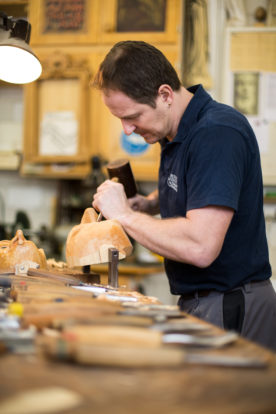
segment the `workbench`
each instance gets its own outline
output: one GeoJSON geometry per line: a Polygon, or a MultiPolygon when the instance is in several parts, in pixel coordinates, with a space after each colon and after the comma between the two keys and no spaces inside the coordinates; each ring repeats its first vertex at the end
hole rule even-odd
{"type": "MultiPolygon", "coordinates": [[[[0,414],[33,414],[47,413],[86,414],[96,413],[103,414],[111,413],[126,414],[146,413],[159,414],[256,414],[276,414],[276,355],[244,339],[240,338],[230,347],[219,350],[222,355],[232,354],[265,358],[268,362],[268,366],[264,368],[241,368],[206,366],[198,364],[183,364],[177,367],[157,368],[131,368],[88,366],[82,366],[75,363],[59,361],[47,358],[40,351],[21,355],[10,353],[3,353],[0,357],[0,414]],[[56,402],[63,392],[67,392],[73,397],[71,406],[64,410],[48,407],[42,397],[56,402]],[[33,410],[24,411],[23,396],[32,396],[33,410]],[[8,411],[3,409],[11,401],[18,407],[8,411]]],[[[187,318],[196,319],[188,315],[187,318]]]]}

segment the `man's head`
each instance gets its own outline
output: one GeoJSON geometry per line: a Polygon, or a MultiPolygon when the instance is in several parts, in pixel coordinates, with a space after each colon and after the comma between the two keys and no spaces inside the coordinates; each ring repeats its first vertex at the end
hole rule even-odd
{"type": "Polygon", "coordinates": [[[137,102],[149,105],[155,109],[159,88],[162,84],[166,84],[170,86],[173,91],[178,91],[181,87],[181,83],[175,70],[171,64],[161,52],[153,46],[147,43],[140,41],[123,41],[114,45],[101,64],[98,72],[92,84],[102,90],[116,90],[120,91],[137,102]]]}

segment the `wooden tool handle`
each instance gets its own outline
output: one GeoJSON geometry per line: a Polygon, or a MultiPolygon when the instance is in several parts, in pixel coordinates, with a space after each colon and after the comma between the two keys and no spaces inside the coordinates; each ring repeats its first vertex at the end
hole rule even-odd
{"type": "Polygon", "coordinates": [[[112,346],[104,346],[90,345],[81,343],[77,345],[73,358],[74,360],[82,364],[93,365],[136,368],[149,367],[164,367],[179,366],[184,362],[185,354],[182,350],[174,348],[158,348],[136,347],[138,348],[122,346],[118,347],[112,346]]]}
{"type": "Polygon", "coordinates": [[[135,368],[152,367],[166,367],[179,366],[185,362],[185,352],[178,348],[168,346],[164,347],[152,348],[145,346],[139,346],[135,347],[126,345],[114,346],[112,344],[106,345],[100,345],[75,341],[73,337],[67,340],[63,338],[55,331],[51,334],[51,330],[49,334],[45,333],[39,337],[38,344],[43,351],[49,356],[59,358],[63,360],[74,360],[80,364],[104,366],[123,367],[135,368]]]}
{"type": "Polygon", "coordinates": [[[137,189],[132,170],[129,161],[126,159],[118,159],[107,164],[107,170],[110,178],[114,177],[118,177],[119,182],[123,184],[127,198],[129,198],[134,197],[137,193],[137,189]]]}
{"type": "Polygon", "coordinates": [[[147,328],[120,326],[107,325],[103,326],[76,326],[65,331],[65,336],[72,338],[77,342],[98,346],[110,346],[114,347],[119,346],[136,347],[158,348],[162,343],[162,335],[160,332],[146,329],[147,328]]]}

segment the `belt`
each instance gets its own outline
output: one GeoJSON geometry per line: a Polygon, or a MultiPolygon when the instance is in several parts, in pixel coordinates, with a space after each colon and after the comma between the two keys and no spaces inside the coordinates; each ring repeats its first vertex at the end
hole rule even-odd
{"type": "Polygon", "coordinates": [[[201,297],[205,297],[209,295],[210,293],[214,292],[218,292],[217,290],[213,289],[210,289],[206,290],[201,290],[189,293],[183,294],[180,296],[185,300],[194,299],[196,296],[201,297]]]}
{"type": "MultiPolygon", "coordinates": [[[[204,290],[200,290],[188,293],[182,294],[181,296],[184,300],[188,300],[193,299],[196,297],[205,297],[209,296],[212,292],[223,293],[227,293],[225,292],[219,292],[218,290],[212,289],[208,289],[204,290]]],[[[265,281],[252,281],[248,283],[251,285],[253,285],[262,283],[266,282],[267,284],[268,280],[263,280],[265,281]]],[[[241,288],[244,286],[239,286],[233,289],[232,290],[236,290],[241,288]]],[[[244,285],[245,286],[248,284],[244,285]]],[[[230,291],[227,292],[230,292],[231,290],[230,291]]]]}

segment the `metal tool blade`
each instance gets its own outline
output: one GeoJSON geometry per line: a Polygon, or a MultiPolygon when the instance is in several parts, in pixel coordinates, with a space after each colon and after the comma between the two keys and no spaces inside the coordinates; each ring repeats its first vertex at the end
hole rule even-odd
{"type": "Polygon", "coordinates": [[[198,323],[194,323],[184,320],[185,321],[174,322],[170,322],[156,323],[151,326],[150,329],[155,330],[166,333],[173,332],[203,332],[210,331],[211,327],[210,326],[198,323]]]}
{"type": "Polygon", "coordinates": [[[119,253],[118,249],[114,248],[109,248],[108,253],[109,258],[108,277],[108,285],[113,286],[111,287],[117,288],[118,286],[118,269],[119,253]]]}
{"type": "Polygon", "coordinates": [[[154,318],[165,318],[176,318],[183,317],[183,315],[180,310],[163,310],[163,311],[156,309],[157,310],[152,309],[146,310],[148,309],[143,310],[145,309],[135,308],[136,309],[130,308],[132,309],[126,309],[122,311],[118,312],[123,315],[127,315],[136,316],[141,315],[154,318]]]}
{"type": "Polygon", "coordinates": [[[163,343],[172,344],[179,344],[195,346],[209,347],[213,347],[217,348],[225,346],[232,343],[238,339],[238,334],[230,331],[218,336],[204,336],[206,335],[199,336],[180,333],[166,334],[163,337],[163,343]]]}
{"type": "Polygon", "coordinates": [[[106,288],[102,287],[95,286],[89,285],[90,286],[87,285],[83,286],[71,286],[72,288],[89,292],[93,293],[96,296],[104,293],[108,290],[106,288]]]}
{"type": "Polygon", "coordinates": [[[186,355],[185,362],[193,364],[199,364],[217,366],[230,367],[253,368],[266,368],[268,365],[268,361],[257,357],[237,356],[233,355],[211,354],[206,354],[192,353],[186,355]]]}

